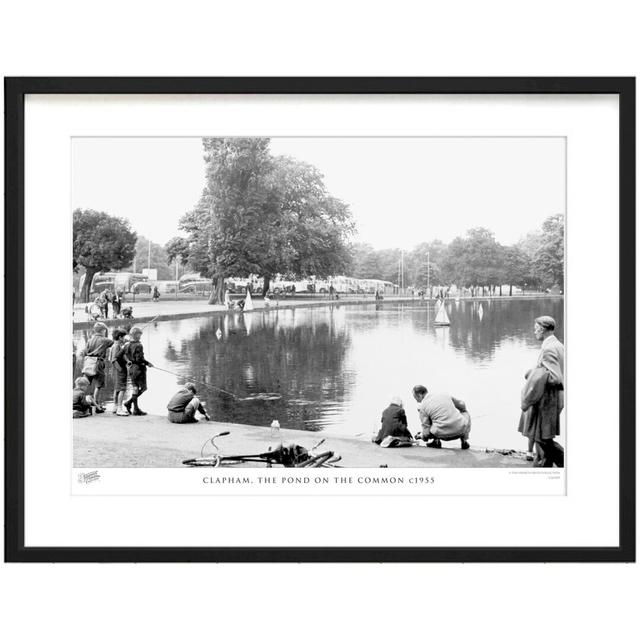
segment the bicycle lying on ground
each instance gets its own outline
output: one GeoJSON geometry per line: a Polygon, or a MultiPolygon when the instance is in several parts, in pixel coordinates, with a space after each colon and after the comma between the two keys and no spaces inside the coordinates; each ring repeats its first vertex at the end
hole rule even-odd
{"type": "Polygon", "coordinates": [[[314,454],[313,453],[325,440],[321,440],[309,450],[300,445],[294,444],[285,446],[281,444],[272,450],[257,454],[235,455],[224,455],[215,441],[217,438],[229,435],[229,431],[216,433],[202,444],[200,457],[183,460],[183,465],[192,466],[216,467],[240,464],[248,462],[255,462],[264,464],[268,467],[279,465],[290,468],[297,467],[334,467],[342,459],[331,451],[314,454]],[[206,445],[212,445],[215,451],[205,455],[206,445]]]}

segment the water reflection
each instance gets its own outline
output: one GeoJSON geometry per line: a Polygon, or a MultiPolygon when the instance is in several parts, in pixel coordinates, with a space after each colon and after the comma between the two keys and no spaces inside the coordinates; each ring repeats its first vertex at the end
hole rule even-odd
{"type": "MultiPolygon", "coordinates": [[[[532,332],[534,318],[545,313],[556,317],[558,338],[564,342],[563,300],[494,300],[489,301],[449,300],[445,302],[451,322],[450,327],[434,327],[434,302],[340,305],[328,308],[284,309],[158,323],[145,328],[143,342],[147,356],[159,369],[149,371],[149,390],[140,402],[147,411],[164,414],[167,401],[178,385],[191,378],[201,381],[200,392],[216,420],[267,426],[276,417],[284,427],[352,434],[371,431],[392,394],[403,397],[412,431],[418,427],[415,405],[410,392],[414,383],[449,392],[466,400],[473,417],[472,444],[523,448],[523,439],[516,432],[519,409],[519,395],[524,372],[534,364],[539,347],[532,332]],[[261,393],[281,395],[278,401],[236,400],[261,393]],[[223,389],[230,393],[217,392],[207,384],[223,389]]],[[[75,349],[82,349],[88,337],[88,331],[74,332],[75,349]]],[[[105,397],[111,396],[113,381],[108,377],[105,397]]],[[[74,372],[79,376],[82,364],[79,357],[74,372]]]]}
{"type": "MultiPolygon", "coordinates": [[[[554,317],[558,324],[555,335],[564,343],[563,318],[563,300],[549,300],[533,305],[531,300],[505,300],[495,299],[487,301],[473,301],[465,300],[446,302],[447,311],[452,321],[449,330],[449,340],[452,348],[475,362],[492,361],[496,350],[503,344],[510,341],[534,348],[538,346],[533,334],[534,319],[543,313],[554,317]]],[[[441,329],[435,329],[436,334],[441,329]]]]}

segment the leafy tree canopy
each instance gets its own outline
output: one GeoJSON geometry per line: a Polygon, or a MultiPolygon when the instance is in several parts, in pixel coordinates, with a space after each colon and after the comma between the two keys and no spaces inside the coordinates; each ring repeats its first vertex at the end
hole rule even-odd
{"type": "Polygon", "coordinates": [[[87,301],[92,278],[96,273],[112,270],[122,269],[131,263],[135,254],[135,247],[137,236],[131,229],[127,220],[111,216],[106,213],[88,209],[76,209],[73,213],[73,267],[75,272],[80,266],[85,268],[85,280],[82,293],[83,299],[87,301]]]}
{"type": "Polygon", "coordinates": [[[350,261],[347,241],[353,229],[347,205],[327,193],[321,173],[314,167],[287,157],[273,157],[269,151],[269,138],[204,138],[203,142],[206,171],[206,186],[197,205],[181,219],[180,227],[188,234],[188,247],[178,243],[170,249],[177,255],[186,256],[193,269],[213,279],[216,285],[211,301],[221,301],[224,277],[246,276],[252,273],[265,277],[265,292],[271,278],[278,273],[302,276],[313,274],[321,276],[343,271],[350,261]]]}

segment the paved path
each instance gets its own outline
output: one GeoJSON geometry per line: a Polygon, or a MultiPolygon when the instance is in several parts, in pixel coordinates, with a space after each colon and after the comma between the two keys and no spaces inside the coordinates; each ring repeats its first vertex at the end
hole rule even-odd
{"type": "MultiPolygon", "coordinates": [[[[182,459],[200,456],[202,444],[216,432],[230,431],[230,435],[217,440],[226,454],[253,454],[263,452],[279,443],[279,439],[272,439],[270,428],[204,421],[197,424],[183,425],[170,424],[164,416],[118,417],[110,412],[89,418],[73,420],[74,436],[74,467],[85,468],[130,467],[182,467],[182,459]]],[[[468,467],[530,467],[521,454],[505,455],[498,452],[475,449],[460,451],[459,442],[444,443],[443,449],[439,450],[418,446],[396,449],[384,449],[370,442],[367,434],[360,437],[339,437],[298,430],[283,429],[281,433],[284,443],[294,442],[311,449],[322,437],[327,438],[318,450],[331,450],[342,456],[341,466],[352,468],[375,468],[386,464],[389,468],[468,467]]]]}
{"type": "MultiPolygon", "coordinates": [[[[196,300],[162,300],[156,303],[147,300],[134,303],[130,303],[133,307],[136,322],[146,322],[158,316],[158,320],[175,319],[207,315],[213,315],[231,313],[224,305],[209,305],[204,298],[196,300]]],[[[309,297],[287,298],[272,301],[267,305],[262,298],[253,298],[253,305],[255,310],[271,309],[289,307],[305,307],[347,304],[371,304],[376,302],[372,296],[342,297],[338,300],[331,300],[326,297],[313,298],[309,297]]],[[[84,304],[76,304],[74,308],[74,328],[85,328],[93,326],[94,322],[88,320],[84,304]]],[[[123,323],[122,319],[107,319],[106,324],[115,326],[123,323]]],[[[412,300],[412,297],[390,297],[386,301],[412,300]]]]}

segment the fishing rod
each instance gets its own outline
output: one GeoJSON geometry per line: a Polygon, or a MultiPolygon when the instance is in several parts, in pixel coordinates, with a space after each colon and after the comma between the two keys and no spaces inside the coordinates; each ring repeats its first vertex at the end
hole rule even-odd
{"type": "Polygon", "coordinates": [[[241,400],[236,394],[210,384],[204,381],[182,374],[175,373],[175,372],[163,369],[154,365],[153,368],[158,370],[169,374],[179,378],[184,378],[193,382],[206,386],[219,392],[230,396],[237,400],[241,400]]]}
{"type": "Polygon", "coordinates": [[[154,318],[142,325],[137,325],[141,328],[143,328],[147,326],[152,323],[160,317],[160,315],[158,315],[154,317],[154,318]]]}

